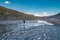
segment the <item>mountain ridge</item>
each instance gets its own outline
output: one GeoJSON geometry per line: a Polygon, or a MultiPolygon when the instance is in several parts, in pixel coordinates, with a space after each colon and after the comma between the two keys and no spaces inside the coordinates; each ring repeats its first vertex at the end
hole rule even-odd
{"type": "Polygon", "coordinates": [[[34,20],[39,19],[33,15],[26,14],[22,12],[21,12],[11,9],[1,6],[0,7],[0,19],[4,19],[2,20],[7,19],[14,19],[27,20],[34,20]]]}
{"type": "Polygon", "coordinates": [[[48,22],[55,24],[59,24],[60,26],[60,13],[59,13],[55,14],[55,15],[44,18],[44,20],[46,20],[48,22]]]}

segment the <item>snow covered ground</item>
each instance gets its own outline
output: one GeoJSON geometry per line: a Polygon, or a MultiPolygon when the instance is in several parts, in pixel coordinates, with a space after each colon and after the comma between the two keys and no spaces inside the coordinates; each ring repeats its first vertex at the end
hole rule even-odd
{"type": "Polygon", "coordinates": [[[60,32],[59,29],[60,31],[60,27],[58,26],[52,25],[54,24],[50,25],[52,23],[49,23],[45,21],[39,21],[36,23],[27,23],[23,24],[25,23],[21,24],[13,25],[12,30],[11,32],[8,32],[2,35],[1,40],[60,40],[60,34],[59,36],[60,32]]]}

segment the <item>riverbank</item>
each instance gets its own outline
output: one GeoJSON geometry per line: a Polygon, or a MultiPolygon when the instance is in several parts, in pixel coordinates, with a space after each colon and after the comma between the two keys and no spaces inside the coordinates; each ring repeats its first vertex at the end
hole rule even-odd
{"type": "Polygon", "coordinates": [[[49,23],[51,23],[55,25],[60,25],[60,19],[52,18],[45,18],[41,20],[46,21],[49,23]]]}
{"type": "Polygon", "coordinates": [[[60,25],[60,19],[47,19],[46,21],[50,23],[52,23],[56,25],[60,25]]]}

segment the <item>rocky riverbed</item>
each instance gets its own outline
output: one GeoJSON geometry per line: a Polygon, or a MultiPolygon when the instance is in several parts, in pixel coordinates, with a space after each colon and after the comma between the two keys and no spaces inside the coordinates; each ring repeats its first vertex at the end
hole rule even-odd
{"type": "MultiPolygon", "coordinates": [[[[36,24],[34,23],[30,23],[32,24],[29,23],[24,25],[26,26],[19,24],[9,25],[7,29],[10,28],[10,31],[4,33],[0,36],[0,40],[60,40],[60,26],[58,25],[48,25],[45,21],[43,24],[45,25],[41,25],[41,23],[36,24]],[[38,26],[38,24],[39,24],[39,25],[38,26]],[[47,25],[46,26],[46,24],[47,24],[47,25]]],[[[4,26],[5,28],[5,25],[4,26]]],[[[2,25],[2,27],[3,27],[3,26],[2,25]]],[[[7,26],[6,25],[6,27],[7,27],[7,26]]],[[[6,31],[6,30],[5,29],[5,31],[6,31]]]]}

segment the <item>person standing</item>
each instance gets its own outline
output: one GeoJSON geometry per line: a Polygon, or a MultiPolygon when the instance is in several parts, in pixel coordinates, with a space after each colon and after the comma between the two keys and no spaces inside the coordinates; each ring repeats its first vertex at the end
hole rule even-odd
{"type": "Polygon", "coordinates": [[[23,20],[24,31],[25,30],[26,30],[25,24],[25,20],[23,20]]]}

